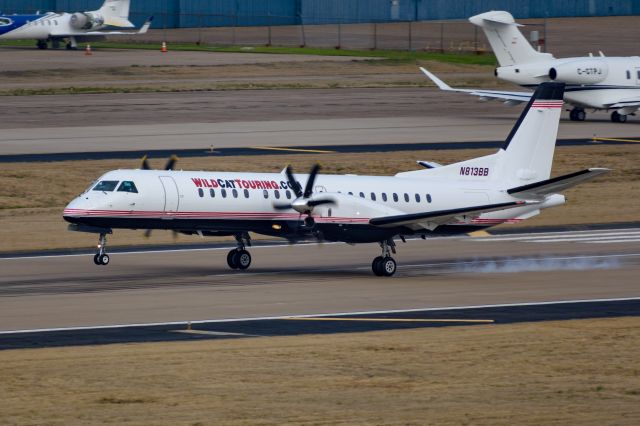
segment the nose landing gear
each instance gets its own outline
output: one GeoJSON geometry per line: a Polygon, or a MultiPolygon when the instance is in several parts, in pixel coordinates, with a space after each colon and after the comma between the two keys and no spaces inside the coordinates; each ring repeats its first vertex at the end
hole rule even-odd
{"type": "Polygon", "coordinates": [[[396,253],[394,240],[391,239],[380,242],[380,244],[382,251],[382,255],[375,258],[372,263],[372,267],[373,273],[377,276],[391,276],[395,274],[396,270],[396,261],[391,257],[391,253],[395,254],[396,253]]]}
{"type": "Polygon", "coordinates": [[[251,247],[251,242],[250,237],[248,233],[236,235],[237,248],[230,251],[227,256],[227,261],[228,265],[231,269],[235,269],[244,270],[248,269],[251,263],[251,256],[249,252],[245,249],[245,245],[251,247]]]}
{"type": "Polygon", "coordinates": [[[94,262],[96,265],[105,266],[109,264],[110,259],[108,254],[106,254],[106,234],[101,233],[99,238],[98,249],[97,253],[94,256],[94,262]]]}

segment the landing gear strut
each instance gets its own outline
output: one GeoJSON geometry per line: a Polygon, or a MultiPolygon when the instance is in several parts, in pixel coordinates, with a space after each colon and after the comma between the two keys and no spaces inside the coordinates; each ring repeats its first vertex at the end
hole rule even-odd
{"type": "Polygon", "coordinates": [[[101,233],[99,239],[98,250],[94,257],[94,263],[97,265],[105,266],[109,264],[110,259],[108,254],[106,254],[106,234],[101,233]]]}
{"type": "Polygon", "coordinates": [[[611,121],[617,123],[623,123],[627,121],[627,115],[620,114],[618,111],[614,111],[611,115],[611,121]]]}
{"type": "Polygon", "coordinates": [[[37,40],[37,41],[36,45],[38,49],[44,50],[48,48],[48,45],[47,40],[37,40]]]}
{"type": "Polygon", "coordinates": [[[586,113],[583,108],[574,107],[570,112],[570,120],[573,121],[585,121],[586,117],[586,113]]]}
{"type": "Polygon", "coordinates": [[[245,270],[248,269],[251,263],[251,256],[249,252],[245,249],[245,246],[251,246],[251,242],[250,237],[248,233],[244,233],[242,234],[238,234],[235,236],[237,243],[237,248],[229,252],[227,256],[227,262],[229,267],[233,269],[245,270]]]}
{"type": "Polygon", "coordinates": [[[380,242],[380,246],[382,250],[382,255],[375,258],[372,263],[372,270],[376,276],[391,276],[395,274],[396,270],[396,264],[395,260],[391,257],[391,253],[395,254],[396,253],[394,240],[389,239],[384,241],[380,242]]]}

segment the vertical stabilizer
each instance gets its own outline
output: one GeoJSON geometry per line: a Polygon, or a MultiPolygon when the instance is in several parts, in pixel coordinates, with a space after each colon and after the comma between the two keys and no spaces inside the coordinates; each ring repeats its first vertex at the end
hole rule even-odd
{"type": "Polygon", "coordinates": [[[470,22],[482,28],[498,60],[500,66],[508,66],[518,64],[529,63],[553,59],[552,54],[537,52],[529,43],[517,27],[522,25],[517,24],[511,14],[505,11],[491,11],[468,18],[470,22]]]}
{"type": "Polygon", "coordinates": [[[106,0],[98,12],[102,15],[105,21],[105,25],[128,28],[131,28],[135,26],[129,21],[130,0],[106,0]]]}

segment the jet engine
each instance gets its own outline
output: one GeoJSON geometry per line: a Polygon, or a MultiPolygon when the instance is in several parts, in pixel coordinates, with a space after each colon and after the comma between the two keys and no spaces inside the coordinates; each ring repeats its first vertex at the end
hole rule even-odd
{"type": "Polygon", "coordinates": [[[72,27],[77,30],[88,30],[97,29],[104,26],[104,17],[100,14],[92,12],[77,12],[72,15],[70,19],[70,23],[72,27]]]}
{"type": "Polygon", "coordinates": [[[548,76],[553,81],[563,82],[569,84],[591,84],[600,82],[606,78],[608,73],[608,66],[606,62],[598,59],[588,59],[582,60],[559,63],[549,69],[548,76]]]}

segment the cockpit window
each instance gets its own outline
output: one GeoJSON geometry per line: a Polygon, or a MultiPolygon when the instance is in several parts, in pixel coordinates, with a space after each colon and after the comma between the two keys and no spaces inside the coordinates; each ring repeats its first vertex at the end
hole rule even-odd
{"type": "Polygon", "coordinates": [[[4,17],[0,17],[0,26],[5,26],[10,25],[12,24],[12,20],[8,18],[4,17]]]}
{"type": "Polygon", "coordinates": [[[105,180],[104,181],[100,181],[93,189],[95,191],[104,191],[109,192],[114,191],[119,181],[115,181],[105,180]]]}
{"type": "Polygon", "coordinates": [[[119,192],[123,192],[138,193],[138,191],[133,181],[123,181],[120,185],[117,191],[119,192]]]}

